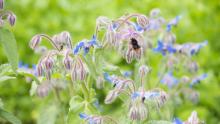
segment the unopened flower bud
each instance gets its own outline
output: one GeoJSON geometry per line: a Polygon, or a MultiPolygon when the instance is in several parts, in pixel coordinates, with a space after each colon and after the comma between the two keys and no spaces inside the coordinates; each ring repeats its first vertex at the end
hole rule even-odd
{"type": "Polygon", "coordinates": [[[37,66],[37,76],[42,76],[43,74],[43,68],[41,63],[40,62],[37,66]]]}
{"type": "Polygon", "coordinates": [[[146,27],[149,23],[149,22],[148,18],[144,15],[141,15],[137,17],[137,22],[142,28],[146,27]]]}
{"type": "Polygon", "coordinates": [[[69,56],[66,56],[63,61],[64,65],[67,70],[70,70],[72,65],[72,61],[69,56]]]}
{"type": "Polygon", "coordinates": [[[73,82],[79,80],[84,80],[86,77],[86,72],[87,74],[85,67],[85,66],[82,61],[81,58],[78,58],[74,61],[72,70],[71,74],[71,78],[73,82]]]}
{"type": "Polygon", "coordinates": [[[30,47],[33,49],[34,49],[38,46],[41,41],[41,36],[40,35],[36,35],[31,39],[30,43],[30,47]]]}
{"type": "Polygon", "coordinates": [[[61,37],[66,43],[67,47],[71,49],[72,48],[71,37],[70,33],[66,31],[64,31],[60,34],[61,36],[61,37]]]}
{"type": "Polygon", "coordinates": [[[66,31],[62,31],[64,32],[60,32],[62,33],[60,34],[62,39],[65,41],[69,41],[71,38],[70,33],[66,31]]]}
{"type": "Polygon", "coordinates": [[[8,15],[8,20],[10,25],[13,26],[15,25],[16,17],[16,15],[12,13],[8,15]]]}
{"type": "Polygon", "coordinates": [[[46,70],[51,70],[53,66],[53,60],[49,57],[47,57],[44,61],[44,63],[46,70]]]}
{"type": "Polygon", "coordinates": [[[106,97],[104,102],[106,103],[104,104],[110,104],[115,101],[118,95],[118,92],[114,90],[110,90],[112,91],[109,91],[108,95],[106,97]]]}
{"type": "Polygon", "coordinates": [[[142,67],[141,65],[139,69],[139,73],[142,77],[143,76],[147,75],[150,71],[150,68],[148,66],[144,65],[142,65],[142,67]]]}
{"type": "Polygon", "coordinates": [[[44,82],[38,86],[37,89],[37,94],[39,97],[43,97],[47,96],[52,87],[52,85],[48,82],[44,82]]]}
{"type": "Polygon", "coordinates": [[[3,9],[4,7],[4,0],[0,0],[0,9],[3,9]]]}

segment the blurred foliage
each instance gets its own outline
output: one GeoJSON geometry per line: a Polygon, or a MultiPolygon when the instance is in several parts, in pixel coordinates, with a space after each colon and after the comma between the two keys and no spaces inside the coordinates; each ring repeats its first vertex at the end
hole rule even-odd
{"type": "MultiPolygon", "coordinates": [[[[38,58],[29,47],[29,41],[34,34],[41,33],[54,34],[66,30],[70,32],[75,43],[76,42],[84,38],[90,38],[94,31],[96,17],[103,15],[113,19],[127,13],[134,13],[136,12],[146,14],[153,8],[160,8],[163,16],[167,18],[171,18],[180,15],[183,17],[179,25],[174,30],[177,36],[177,42],[184,42],[189,41],[198,42],[207,39],[209,42],[209,46],[202,50],[196,58],[200,64],[202,71],[209,73],[209,78],[195,88],[200,92],[200,100],[198,104],[195,105],[185,100],[183,105],[179,106],[175,113],[176,116],[185,120],[190,114],[192,110],[197,110],[200,118],[204,120],[209,124],[215,124],[220,123],[220,82],[219,84],[220,78],[220,42],[219,38],[220,28],[220,0],[184,0],[180,1],[174,0],[15,0],[6,0],[6,8],[12,10],[17,16],[17,21],[16,25],[12,30],[16,38],[18,46],[19,60],[31,65],[36,63],[38,58]]],[[[44,104],[48,104],[42,99],[29,96],[30,84],[25,83],[25,81],[21,76],[16,80],[12,80],[0,84],[0,96],[6,109],[13,113],[23,121],[23,123],[36,123],[36,118],[40,116],[39,112],[44,104]]],[[[6,63],[7,59],[3,51],[2,47],[0,47],[0,64],[6,63]]],[[[116,57],[112,60],[117,64],[123,64],[122,60],[116,57]]],[[[49,110],[56,111],[51,105],[49,110]]]]}

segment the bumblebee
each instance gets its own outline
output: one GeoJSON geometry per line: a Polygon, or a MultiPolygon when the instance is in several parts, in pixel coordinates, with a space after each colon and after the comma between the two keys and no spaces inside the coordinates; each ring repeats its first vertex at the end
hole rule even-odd
{"type": "Polygon", "coordinates": [[[139,45],[137,40],[135,38],[131,38],[131,42],[130,42],[132,46],[133,49],[136,50],[140,49],[140,45],[139,45]]]}

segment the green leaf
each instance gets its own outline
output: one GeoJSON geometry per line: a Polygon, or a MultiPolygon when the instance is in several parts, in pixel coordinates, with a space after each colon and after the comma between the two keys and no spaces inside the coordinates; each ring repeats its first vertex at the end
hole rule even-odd
{"type": "Polygon", "coordinates": [[[0,109],[3,108],[4,105],[2,99],[0,97],[0,109]]]}
{"type": "Polygon", "coordinates": [[[16,117],[12,114],[2,109],[0,109],[0,117],[4,118],[5,119],[13,124],[21,124],[21,121],[16,117]]]}
{"type": "Polygon", "coordinates": [[[82,101],[84,101],[82,97],[78,96],[73,96],[70,101],[69,106],[70,104],[70,110],[74,112],[81,112],[79,111],[83,110],[84,106],[84,102],[82,101]]]}
{"type": "Polygon", "coordinates": [[[12,69],[10,64],[1,64],[0,67],[0,75],[7,75],[5,74],[10,73],[11,74],[12,73],[12,69]]]}
{"type": "Polygon", "coordinates": [[[24,76],[29,77],[35,81],[36,81],[37,84],[40,84],[40,82],[38,78],[33,74],[27,72],[21,69],[18,69],[18,74],[24,76]]]}
{"type": "Polygon", "coordinates": [[[32,96],[36,93],[37,87],[38,86],[35,80],[34,82],[33,80],[30,91],[30,96],[32,96]]]}
{"type": "Polygon", "coordinates": [[[13,70],[16,71],[16,70],[18,66],[18,59],[17,46],[16,41],[14,36],[9,30],[4,28],[0,28],[0,42],[2,45],[5,53],[7,57],[9,62],[11,65],[13,70]]]}
{"type": "Polygon", "coordinates": [[[55,124],[58,114],[60,111],[59,106],[58,108],[55,104],[51,104],[49,105],[48,105],[43,108],[42,109],[39,115],[37,122],[37,124],[55,124]]]}
{"type": "Polygon", "coordinates": [[[0,76],[0,83],[10,79],[15,79],[17,77],[5,76],[0,76]]]}

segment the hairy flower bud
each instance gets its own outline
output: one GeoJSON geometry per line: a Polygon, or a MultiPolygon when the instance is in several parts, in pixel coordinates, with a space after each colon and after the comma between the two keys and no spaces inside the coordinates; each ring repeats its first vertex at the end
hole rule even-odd
{"type": "Polygon", "coordinates": [[[147,75],[150,71],[150,68],[148,66],[144,65],[142,65],[142,67],[141,65],[139,69],[139,73],[142,77],[143,76],[147,75]]]}
{"type": "Polygon", "coordinates": [[[43,68],[41,62],[37,65],[37,69],[36,67],[37,71],[37,76],[42,76],[43,74],[43,68]]]}
{"type": "Polygon", "coordinates": [[[69,56],[66,56],[63,61],[64,65],[67,70],[70,70],[72,65],[72,61],[69,56]]]}
{"type": "Polygon", "coordinates": [[[47,96],[52,87],[52,83],[51,85],[49,82],[44,82],[37,87],[37,91],[36,91],[38,96],[40,97],[44,97],[47,96]]]}
{"type": "Polygon", "coordinates": [[[106,103],[104,104],[110,104],[115,101],[118,95],[118,92],[114,90],[110,90],[112,91],[109,91],[108,95],[106,97],[104,102],[106,103]]]}
{"type": "Polygon", "coordinates": [[[148,18],[144,15],[141,15],[137,17],[137,22],[142,28],[146,27],[149,23],[149,22],[148,18]]]}
{"type": "Polygon", "coordinates": [[[35,49],[37,46],[38,48],[38,46],[41,41],[41,36],[40,35],[36,35],[31,39],[30,44],[30,48],[35,49]]]}
{"type": "Polygon", "coordinates": [[[0,0],[0,10],[4,8],[4,0],[0,0]]]}
{"type": "Polygon", "coordinates": [[[48,57],[46,59],[45,57],[44,63],[46,70],[51,70],[53,66],[53,62],[54,63],[52,59],[53,58],[48,57]]]}
{"type": "Polygon", "coordinates": [[[85,67],[85,66],[82,61],[81,58],[78,58],[74,61],[72,70],[71,74],[71,78],[73,82],[79,80],[84,80],[86,77],[86,72],[87,74],[85,67]]]}
{"type": "Polygon", "coordinates": [[[62,39],[65,41],[68,48],[72,48],[71,37],[70,33],[66,31],[62,31],[64,32],[60,32],[62,33],[60,34],[62,39]]]}
{"type": "Polygon", "coordinates": [[[8,18],[7,18],[10,25],[13,26],[15,25],[16,17],[16,15],[12,13],[11,12],[8,16],[8,18]]]}

